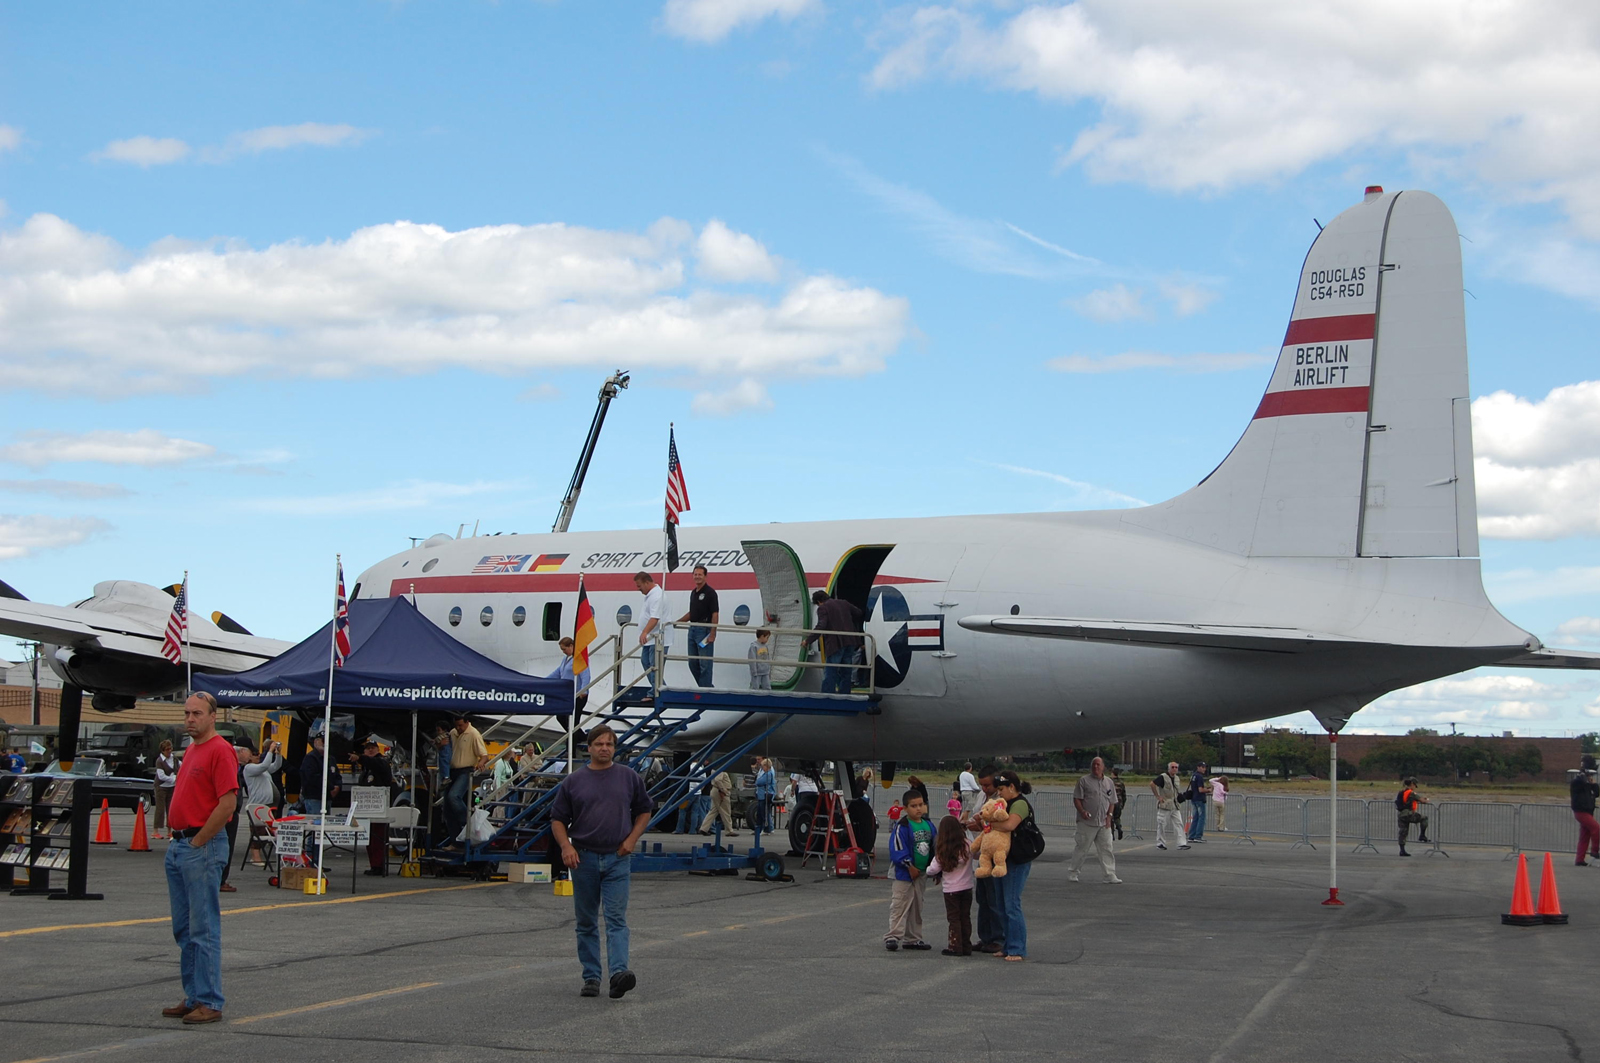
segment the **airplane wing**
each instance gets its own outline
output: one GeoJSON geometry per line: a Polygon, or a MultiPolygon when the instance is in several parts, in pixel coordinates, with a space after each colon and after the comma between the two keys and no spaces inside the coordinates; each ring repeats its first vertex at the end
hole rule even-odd
{"type": "Polygon", "coordinates": [[[977,615],[959,618],[959,626],[974,631],[999,634],[1164,646],[1209,648],[1278,653],[1301,653],[1326,644],[1359,644],[1361,640],[1325,633],[1293,628],[1252,625],[1227,625],[1121,621],[1117,620],[999,615],[977,615]]]}
{"type": "Polygon", "coordinates": [[[1542,648],[1538,651],[1523,654],[1494,663],[1492,667],[1576,669],[1600,669],[1600,653],[1576,650],[1542,648]]]}
{"type": "MultiPolygon", "coordinates": [[[[165,633],[135,618],[87,608],[58,606],[13,598],[0,598],[0,633],[22,639],[88,650],[100,650],[152,657],[159,656],[165,633]]],[[[274,640],[218,633],[224,638],[214,638],[191,622],[190,658],[194,667],[201,670],[236,671],[256,666],[291,645],[274,640]]]]}

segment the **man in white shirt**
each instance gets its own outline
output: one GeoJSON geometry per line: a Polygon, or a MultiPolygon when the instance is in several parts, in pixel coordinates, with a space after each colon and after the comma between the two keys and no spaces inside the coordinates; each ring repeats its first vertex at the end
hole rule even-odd
{"type": "Polygon", "coordinates": [[[960,793],[963,818],[970,816],[977,809],[981,793],[971,762],[966,762],[959,777],[957,787],[960,793]]]}
{"type": "Polygon", "coordinates": [[[641,629],[639,638],[641,664],[645,671],[645,682],[652,682],[651,676],[656,664],[656,636],[659,631],[661,649],[664,656],[671,645],[671,629],[664,624],[664,598],[662,589],[648,572],[640,571],[634,575],[635,586],[646,598],[641,614],[641,629]]]}

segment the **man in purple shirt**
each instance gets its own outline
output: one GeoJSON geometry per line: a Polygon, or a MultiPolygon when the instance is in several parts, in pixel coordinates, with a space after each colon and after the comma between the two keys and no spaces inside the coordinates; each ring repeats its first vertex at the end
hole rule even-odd
{"type": "Polygon", "coordinates": [[[642,777],[628,766],[615,764],[616,737],[609,727],[601,723],[587,735],[588,765],[570,773],[561,783],[552,804],[551,827],[572,880],[578,953],[583,973],[582,997],[598,997],[601,973],[598,919],[601,908],[605,912],[607,958],[610,971],[610,998],[620,998],[636,985],[636,976],[628,968],[629,931],[626,921],[632,853],[648,824],[653,807],[642,777]]]}

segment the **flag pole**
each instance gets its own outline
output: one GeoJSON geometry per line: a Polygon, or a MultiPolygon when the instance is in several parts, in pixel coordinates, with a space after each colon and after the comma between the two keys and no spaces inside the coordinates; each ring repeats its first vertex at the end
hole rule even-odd
{"type": "Polygon", "coordinates": [[[342,556],[336,553],[336,595],[335,612],[330,624],[330,652],[324,716],[324,759],[321,771],[321,811],[319,819],[317,873],[319,894],[325,890],[324,855],[328,817],[328,780],[331,751],[331,713],[338,631],[338,586],[339,578],[338,573],[342,572],[342,556]]]}
{"type": "Polygon", "coordinates": [[[189,614],[192,610],[191,604],[189,600],[189,572],[185,569],[183,585],[184,611],[183,625],[184,645],[184,656],[186,668],[186,698],[193,694],[192,677],[192,656],[190,651],[189,614]]]}

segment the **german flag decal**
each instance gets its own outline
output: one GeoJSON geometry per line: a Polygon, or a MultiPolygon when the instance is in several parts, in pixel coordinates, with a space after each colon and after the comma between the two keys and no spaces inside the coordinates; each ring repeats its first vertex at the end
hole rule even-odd
{"type": "Polygon", "coordinates": [[[531,572],[558,572],[569,555],[565,553],[560,554],[542,554],[535,560],[531,572]]]}

